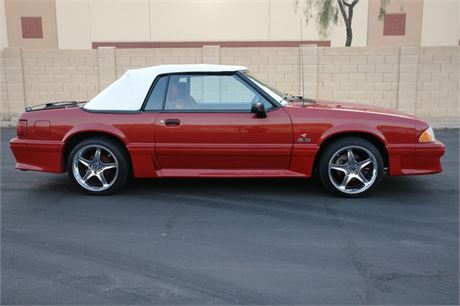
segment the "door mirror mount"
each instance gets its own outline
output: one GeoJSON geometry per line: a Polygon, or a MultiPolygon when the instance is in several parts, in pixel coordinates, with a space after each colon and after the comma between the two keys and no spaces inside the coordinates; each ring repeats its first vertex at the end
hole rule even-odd
{"type": "Polygon", "coordinates": [[[253,104],[252,103],[251,112],[255,114],[257,118],[265,118],[267,117],[265,109],[264,104],[260,102],[257,102],[253,104]]]}

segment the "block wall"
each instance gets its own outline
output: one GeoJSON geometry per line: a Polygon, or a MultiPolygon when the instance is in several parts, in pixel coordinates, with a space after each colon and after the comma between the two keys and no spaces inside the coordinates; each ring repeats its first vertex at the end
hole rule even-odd
{"type": "Polygon", "coordinates": [[[8,120],[9,120],[9,108],[7,96],[6,85],[5,69],[4,65],[3,54],[4,50],[0,49],[0,123],[4,122],[8,120]]]}
{"type": "Polygon", "coordinates": [[[371,47],[361,48],[348,48],[319,48],[318,85],[318,97],[322,99],[328,99],[364,102],[368,104],[397,108],[398,79],[399,69],[399,47],[387,47],[375,48],[371,47]]]}
{"type": "Polygon", "coordinates": [[[165,64],[194,64],[199,63],[240,65],[247,66],[255,76],[283,91],[312,98],[349,101],[393,108],[419,116],[432,122],[434,126],[443,127],[460,126],[459,101],[460,84],[459,73],[459,63],[460,47],[425,47],[411,46],[332,48],[307,45],[289,48],[272,47],[264,48],[222,48],[216,44],[199,48],[116,49],[112,48],[100,48],[96,50],[31,50],[12,48],[0,49],[0,120],[3,126],[14,124],[25,106],[60,100],[88,100],[129,69],[165,64]]]}
{"type": "Polygon", "coordinates": [[[298,93],[301,92],[300,81],[300,52],[299,48],[292,48],[274,47],[272,48],[221,48],[221,53],[220,63],[228,65],[240,65],[248,67],[252,74],[256,77],[272,85],[276,88],[279,88],[286,92],[298,93]]]}
{"type": "Polygon", "coordinates": [[[430,118],[442,122],[454,122],[459,123],[459,48],[455,47],[445,47],[441,48],[433,47],[424,47],[419,49],[419,55],[417,71],[417,96],[415,110],[415,115],[425,118],[430,118]]]}
{"type": "Polygon", "coordinates": [[[22,50],[22,61],[24,81],[24,102],[25,106],[29,106],[54,101],[60,101],[71,100],[82,101],[87,100],[94,96],[99,91],[98,80],[98,71],[97,50],[22,50]]]}
{"type": "Polygon", "coordinates": [[[8,48],[3,50],[3,68],[4,87],[7,94],[1,94],[2,98],[6,98],[6,102],[1,101],[0,105],[6,105],[5,109],[2,108],[2,118],[3,116],[2,126],[10,124],[14,125],[15,124],[20,113],[24,111],[25,103],[25,93],[22,60],[22,50],[18,48],[8,48]]]}
{"type": "Polygon", "coordinates": [[[197,64],[202,63],[204,49],[200,48],[158,48],[156,49],[115,49],[116,76],[119,77],[129,69],[133,69],[164,64],[197,64]]]}

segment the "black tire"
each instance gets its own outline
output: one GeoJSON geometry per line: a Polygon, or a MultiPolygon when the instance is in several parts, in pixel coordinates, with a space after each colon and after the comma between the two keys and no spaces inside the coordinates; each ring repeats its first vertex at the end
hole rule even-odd
{"type": "MultiPolygon", "coordinates": [[[[67,170],[68,174],[74,183],[84,192],[93,195],[105,195],[112,194],[120,190],[127,182],[130,177],[131,172],[129,159],[125,149],[117,142],[105,137],[91,137],[79,142],[72,150],[67,159],[67,170]],[[74,172],[74,159],[76,154],[87,148],[91,150],[92,146],[99,148],[101,148],[102,152],[106,152],[106,158],[110,158],[117,163],[116,173],[113,177],[110,186],[102,190],[90,190],[88,189],[78,182],[77,176],[74,172]]],[[[98,172],[106,172],[104,170],[98,172]]],[[[100,188],[104,188],[102,185],[100,188]]]]}
{"type": "MultiPolygon", "coordinates": [[[[374,190],[381,181],[383,177],[384,169],[384,163],[382,155],[378,149],[370,142],[364,139],[357,137],[346,137],[337,140],[329,144],[322,153],[319,160],[318,169],[320,179],[324,187],[330,192],[335,195],[352,198],[365,196],[374,190]],[[349,184],[353,183],[358,186],[362,184],[363,191],[359,191],[359,187],[356,187],[357,190],[352,193],[353,189],[346,191],[346,183],[344,190],[338,188],[342,187],[337,185],[337,181],[341,179],[340,175],[343,175],[344,179],[341,183],[345,182],[345,176],[361,173],[361,170],[357,170],[359,162],[357,159],[353,168],[348,168],[348,159],[342,168],[347,168],[351,172],[346,172],[343,170],[335,172],[329,170],[329,162],[336,158],[336,161],[341,158],[346,158],[338,154],[352,147],[352,152],[356,152],[364,157],[367,154],[371,153],[375,158],[374,160],[370,154],[368,159],[372,159],[372,165],[362,170],[368,172],[368,176],[363,178],[374,178],[369,180],[367,185],[356,177],[351,179],[349,184]],[[376,167],[375,171],[374,173],[374,167],[376,167]]],[[[356,161],[352,159],[354,163],[356,161]]]]}

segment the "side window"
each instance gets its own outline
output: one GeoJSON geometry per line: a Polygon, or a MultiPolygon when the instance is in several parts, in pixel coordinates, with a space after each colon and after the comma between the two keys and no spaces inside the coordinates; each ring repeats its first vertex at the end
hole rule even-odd
{"type": "Polygon", "coordinates": [[[167,95],[166,97],[165,110],[192,110],[215,111],[250,111],[251,107],[254,102],[261,102],[265,104],[266,109],[269,109],[273,106],[268,101],[255,90],[234,75],[171,75],[167,95]]]}
{"type": "Polygon", "coordinates": [[[164,98],[165,97],[166,89],[168,81],[169,76],[163,76],[159,78],[149,96],[145,108],[145,110],[162,110],[164,98]]]}

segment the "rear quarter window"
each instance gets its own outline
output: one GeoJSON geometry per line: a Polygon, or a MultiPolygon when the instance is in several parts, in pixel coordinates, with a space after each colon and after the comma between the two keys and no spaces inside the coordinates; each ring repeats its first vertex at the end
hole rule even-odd
{"type": "Polygon", "coordinates": [[[154,83],[154,87],[151,91],[144,109],[148,111],[151,111],[162,110],[163,106],[163,102],[165,97],[167,85],[168,83],[168,76],[162,76],[154,83]]]}

